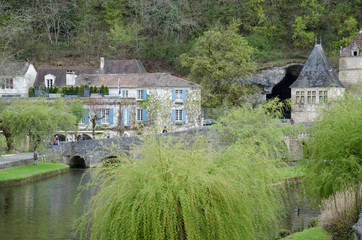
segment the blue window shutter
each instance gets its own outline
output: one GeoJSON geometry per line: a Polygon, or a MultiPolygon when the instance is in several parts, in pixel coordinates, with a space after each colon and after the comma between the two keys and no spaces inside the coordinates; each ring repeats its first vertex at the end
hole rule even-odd
{"type": "Polygon", "coordinates": [[[174,88],[172,91],[172,100],[175,101],[176,99],[176,91],[174,88]]]}
{"type": "Polygon", "coordinates": [[[85,124],[89,124],[89,110],[87,109],[85,109],[85,124]]]}
{"type": "Polygon", "coordinates": [[[147,90],[143,90],[143,100],[147,100],[147,90]]]}
{"type": "Polygon", "coordinates": [[[187,90],[185,89],[182,90],[183,101],[185,101],[186,100],[186,96],[187,90]]]}
{"type": "MultiPolygon", "coordinates": [[[[97,111],[97,114],[98,118],[102,117],[101,116],[101,112],[99,111],[97,111]]],[[[97,120],[97,124],[101,124],[101,119],[99,119],[97,120]]]]}
{"type": "Polygon", "coordinates": [[[142,109],[142,121],[145,122],[147,121],[147,109],[142,109]]]}
{"type": "Polygon", "coordinates": [[[176,120],[176,110],[174,109],[172,109],[172,122],[175,122],[176,120]]]}
{"type": "Polygon", "coordinates": [[[109,124],[113,124],[114,120],[113,108],[110,108],[109,111],[109,124]]]}
{"type": "Polygon", "coordinates": [[[186,109],[183,109],[182,112],[182,121],[185,122],[186,122],[186,109]]]}
{"type": "Polygon", "coordinates": [[[129,125],[129,108],[127,108],[127,125],[129,125]]]}
{"type": "Polygon", "coordinates": [[[126,124],[125,117],[125,108],[122,108],[122,124],[126,125],[124,124],[126,124]]]}

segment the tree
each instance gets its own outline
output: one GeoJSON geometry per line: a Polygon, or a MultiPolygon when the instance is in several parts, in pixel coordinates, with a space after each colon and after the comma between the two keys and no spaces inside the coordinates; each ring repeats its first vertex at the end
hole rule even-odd
{"type": "MultiPolygon", "coordinates": [[[[231,142],[226,146],[222,147],[218,144],[209,144],[200,138],[193,137],[191,142],[186,136],[176,139],[165,136],[149,137],[144,137],[144,143],[128,154],[120,155],[113,164],[106,164],[95,170],[94,180],[86,189],[90,187],[97,192],[92,198],[87,212],[79,219],[77,231],[82,239],[89,233],[91,239],[246,239],[272,239],[276,232],[278,219],[282,206],[281,202],[282,186],[275,188],[270,185],[280,180],[277,168],[280,157],[260,150],[279,141],[282,131],[274,125],[272,129],[266,126],[260,134],[259,145],[255,144],[251,136],[244,141],[231,142]],[[262,134],[270,136],[267,141],[262,138],[262,134]],[[215,151],[215,145],[219,146],[215,151]]],[[[230,127],[234,123],[233,116],[243,117],[250,126],[254,124],[255,116],[254,112],[242,109],[225,118],[225,125],[230,127]]],[[[261,110],[259,116],[263,116],[264,122],[271,120],[271,115],[261,110]]],[[[253,127],[257,133],[259,125],[253,127]]]]}
{"type": "Polygon", "coordinates": [[[191,55],[181,55],[183,66],[190,68],[190,79],[195,82],[200,83],[202,87],[203,106],[208,107],[216,107],[220,105],[226,97],[231,104],[236,105],[240,104],[239,98],[232,92],[240,92],[245,86],[240,85],[238,79],[242,76],[246,76],[256,69],[255,63],[251,58],[253,48],[249,47],[245,39],[238,34],[238,24],[233,23],[226,28],[219,26],[212,30],[207,31],[200,37],[197,40],[191,55]]]}
{"type": "Polygon", "coordinates": [[[103,116],[101,116],[100,113],[100,106],[102,106],[101,100],[94,98],[88,98],[90,99],[86,100],[85,105],[86,105],[88,109],[88,113],[89,121],[91,125],[92,129],[92,134],[94,140],[95,138],[95,131],[97,124],[98,120],[100,120],[105,117],[103,116]]]}
{"type": "Polygon", "coordinates": [[[32,99],[32,101],[28,101],[18,100],[20,101],[13,100],[9,106],[2,110],[0,118],[0,127],[6,138],[8,150],[12,149],[12,145],[15,138],[22,138],[28,136],[32,145],[35,146],[36,140],[41,140],[48,141],[56,130],[70,131],[68,130],[74,131],[77,127],[75,124],[76,118],[72,113],[67,105],[61,100],[54,100],[54,102],[45,102],[41,100],[32,99]]]}
{"type": "MultiPolygon", "coordinates": [[[[319,119],[309,131],[309,137],[306,142],[306,147],[307,153],[305,157],[307,161],[307,170],[304,180],[307,192],[316,203],[320,203],[322,200],[334,195],[337,191],[343,191],[352,188],[358,193],[362,180],[362,137],[361,133],[362,125],[362,101],[357,97],[347,95],[345,99],[339,101],[333,104],[323,112],[319,119]]],[[[356,199],[356,204],[361,202],[360,196],[356,194],[359,199],[356,199]]]]}

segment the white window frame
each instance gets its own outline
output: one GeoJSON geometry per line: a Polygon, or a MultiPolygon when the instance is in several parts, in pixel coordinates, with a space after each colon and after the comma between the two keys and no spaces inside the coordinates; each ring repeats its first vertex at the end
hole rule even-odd
{"type": "Polygon", "coordinates": [[[129,95],[128,90],[122,90],[122,97],[124,98],[128,98],[129,95]]]}
{"type": "Polygon", "coordinates": [[[144,98],[143,94],[143,92],[144,94],[143,89],[139,89],[138,91],[137,89],[137,100],[143,100],[144,98]]]}
{"type": "Polygon", "coordinates": [[[109,114],[109,109],[102,109],[100,110],[101,124],[109,124],[109,119],[110,121],[109,114]]]}
{"type": "Polygon", "coordinates": [[[136,112],[136,121],[140,122],[143,121],[143,109],[138,108],[136,112]]]}
{"type": "Polygon", "coordinates": [[[44,84],[47,88],[54,87],[55,80],[55,76],[51,74],[48,74],[44,76],[44,84]]]}
{"type": "Polygon", "coordinates": [[[175,109],[175,121],[178,122],[182,122],[183,118],[182,120],[182,109],[175,109]]]}

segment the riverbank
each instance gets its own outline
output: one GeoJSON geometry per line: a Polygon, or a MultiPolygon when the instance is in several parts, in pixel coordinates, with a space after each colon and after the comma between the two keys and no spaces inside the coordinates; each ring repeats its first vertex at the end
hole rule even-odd
{"type": "Polygon", "coordinates": [[[65,164],[59,163],[50,163],[40,162],[37,166],[30,164],[25,166],[9,169],[7,169],[0,171],[0,187],[5,187],[9,186],[20,185],[24,183],[31,182],[41,179],[57,175],[69,171],[69,166],[65,164]]]}
{"type": "Polygon", "coordinates": [[[330,239],[330,235],[326,232],[320,227],[312,227],[314,228],[310,228],[303,230],[305,231],[295,233],[284,238],[282,239],[289,240],[302,240],[306,239],[311,240],[325,240],[330,239]]]}

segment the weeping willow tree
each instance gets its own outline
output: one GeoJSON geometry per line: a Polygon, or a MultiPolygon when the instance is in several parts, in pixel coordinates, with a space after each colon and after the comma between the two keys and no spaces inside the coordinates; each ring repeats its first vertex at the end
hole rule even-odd
{"type": "MultiPolygon", "coordinates": [[[[77,232],[82,240],[90,235],[90,239],[251,239],[272,239],[275,235],[282,204],[280,204],[282,189],[273,185],[280,180],[277,167],[278,156],[274,154],[267,154],[259,149],[274,143],[267,141],[260,141],[257,146],[252,142],[235,142],[219,148],[215,150],[215,141],[211,144],[204,139],[194,137],[177,139],[163,136],[146,138],[140,148],[134,150],[131,154],[119,156],[117,161],[99,168],[95,170],[94,179],[86,188],[91,188],[94,194],[90,201],[87,212],[80,218],[77,224],[77,232]]],[[[253,116],[254,112],[249,112],[247,116],[243,110],[244,117],[249,118],[253,116]]],[[[273,128],[274,137],[278,138],[281,134],[277,134],[273,128]]]]}
{"type": "Polygon", "coordinates": [[[355,188],[357,200],[356,203],[361,203],[361,198],[358,193],[362,180],[362,136],[361,132],[362,126],[362,102],[359,97],[351,95],[346,95],[344,99],[332,104],[329,109],[325,110],[322,114],[319,119],[309,131],[309,138],[306,144],[307,171],[304,180],[307,192],[318,204],[322,200],[334,195],[337,191],[343,191],[351,188],[355,188]]]}

